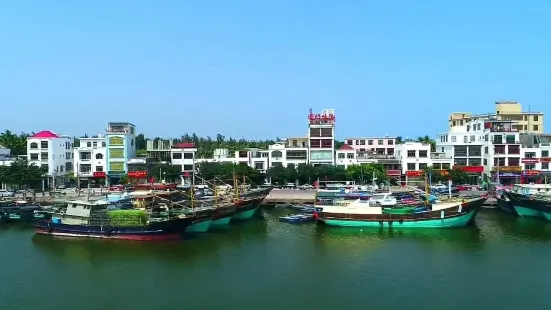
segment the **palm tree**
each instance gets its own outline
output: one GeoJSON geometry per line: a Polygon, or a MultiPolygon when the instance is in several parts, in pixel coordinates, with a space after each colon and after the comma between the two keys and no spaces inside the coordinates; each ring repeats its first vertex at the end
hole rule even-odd
{"type": "Polygon", "coordinates": [[[424,144],[429,144],[431,147],[431,152],[435,152],[436,150],[436,144],[435,140],[431,139],[428,135],[426,135],[422,137],[421,136],[417,138],[417,142],[420,142],[424,144]]]}
{"type": "Polygon", "coordinates": [[[10,149],[12,155],[23,155],[27,154],[27,140],[28,134],[23,134],[18,135],[13,133],[9,130],[7,130],[0,134],[0,145],[10,149]]]}

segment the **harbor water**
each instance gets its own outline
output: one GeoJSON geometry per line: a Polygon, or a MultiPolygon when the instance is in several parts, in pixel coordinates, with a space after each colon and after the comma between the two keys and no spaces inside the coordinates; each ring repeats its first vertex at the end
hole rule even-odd
{"type": "Polygon", "coordinates": [[[279,222],[277,218],[287,211],[275,209],[263,212],[264,219],[253,220],[178,242],[151,243],[87,240],[61,240],[43,236],[34,236],[33,230],[23,226],[0,223],[0,310],[43,310],[76,309],[82,310],[221,309],[229,310],[332,309],[444,309],[448,310],[481,309],[551,309],[551,281],[547,278],[551,258],[551,225],[542,220],[519,218],[492,210],[481,211],[476,220],[476,226],[457,229],[407,230],[400,231],[332,228],[309,224],[295,225],[279,222]]]}

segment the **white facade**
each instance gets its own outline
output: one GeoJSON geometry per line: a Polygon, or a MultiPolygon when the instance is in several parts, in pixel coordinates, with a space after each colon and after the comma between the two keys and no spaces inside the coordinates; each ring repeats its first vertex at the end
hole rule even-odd
{"type": "Polygon", "coordinates": [[[430,155],[431,151],[431,147],[429,144],[425,144],[418,142],[406,142],[396,146],[396,158],[400,160],[402,174],[404,174],[408,171],[417,171],[422,170],[429,166],[432,166],[431,156],[430,155]]]}
{"type": "Polygon", "coordinates": [[[100,135],[96,138],[80,138],[80,146],[74,149],[74,164],[76,168],[74,172],[74,176],[81,179],[85,179],[94,177],[94,175],[104,178],[106,171],[106,138],[100,135]]]}
{"type": "Polygon", "coordinates": [[[42,131],[27,138],[27,159],[29,163],[46,168],[49,178],[51,187],[55,187],[56,185],[66,181],[66,176],[73,173],[73,156],[74,152],[73,147],[74,139],[67,136],[62,136],[49,131],[42,131]]]}
{"type": "Polygon", "coordinates": [[[266,173],[269,168],[269,151],[254,148],[250,148],[245,150],[232,152],[228,149],[215,149],[214,151],[213,158],[205,158],[197,159],[196,163],[210,162],[227,163],[232,163],[236,164],[241,163],[246,164],[251,167],[262,173],[266,173]]]}
{"type": "Polygon", "coordinates": [[[11,150],[10,149],[5,147],[1,145],[0,146],[0,160],[3,160],[9,158],[11,154],[11,150]]]}
{"type": "Polygon", "coordinates": [[[309,116],[309,130],[308,135],[309,141],[308,145],[309,147],[308,162],[313,165],[322,164],[326,164],[335,165],[335,147],[334,143],[335,135],[335,109],[323,109],[321,114],[313,114],[311,110],[309,116]]]}
{"type": "Polygon", "coordinates": [[[171,165],[181,165],[181,171],[185,173],[186,172],[190,173],[195,171],[196,155],[197,149],[194,143],[180,143],[173,145],[170,151],[171,153],[171,165]]]}
{"type": "Polygon", "coordinates": [[[280,166],[287,167],[291,165],[297,166],[300,164],[308,164],[308,147],[303,147],[301,143],[297,146],[289,145],[289,141],[288,139],[287,144],[284,142],[274,144],[269,146],[269,167],[280,166]]]}
{"type": "Polygon", "coordinates": [[[395,154],[396,142],[396,137],[383,136],[385,137],[377,137],[347,138],[344,140],[345,144],[349,146],[355,150],[359,152],[370,152],[377,155],[387,155],[392,156],[395,154]]]}

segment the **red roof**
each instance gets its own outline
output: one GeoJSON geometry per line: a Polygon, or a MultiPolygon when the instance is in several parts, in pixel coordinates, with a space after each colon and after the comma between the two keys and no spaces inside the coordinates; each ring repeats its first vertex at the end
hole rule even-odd
{"type": "Polygon", "coordinates": [[[353,148],[349,145],[347,144],[345,144],[341,146],[338,150],[354,150],[354,148],[353,148]]]}
{"type": "Polygon", "coordinates": [[[178,143],[172,146],[172,148],[179,149],[185,149],[194,148],[196,147],[194,143],[184,142],[180,142],[182,143],[178,143]]]}
{"type": "Polygon", "coordinates": [[[42,139],[49,138],[60,138],[60,136],[50,131],[44,130],[46,131],[41,131],[31,136],[31,138],[38,138],[42,139]]]}

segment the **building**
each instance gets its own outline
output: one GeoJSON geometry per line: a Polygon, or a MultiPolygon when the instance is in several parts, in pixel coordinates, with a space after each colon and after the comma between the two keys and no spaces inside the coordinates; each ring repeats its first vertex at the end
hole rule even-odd
{"type": "Polygon", "coordinates": [[[89,138],[80,138],[80,146],[75,148],[74,149],[74,165],[76,168],[73,175],[77,178],[77,187],[95,187],[101,185],[105,185],[106,171],[106,138],[102,135],[98,135],[97,137],[89,138]]]}
{"type": "Polygon", "coordinates": [[[376,155],[385,155],[394,156],[396,144],[396,138],[392,137],[384,136],[386,137],[356,138],[346,138],[344,142],[355,150],[359,152],[370,152],[376,155]]]}
{"type": "Polygon", "coordinates": [[[156,139],[146,141],[147,157],[156,159],[162,162],[171,162],[171,153],[172,145],[174,144],[173,140],[156,138],[156,139]]]}
{"type": "Polygon", "coordinates": [[[334,143],[335,137],[335,109],[323,109],[321,114],[313,114],[311,109],[308,117],[309,125],[308,136],[308,143],[309,147],[308,162],[313,165],[325,164],[334,165],[335,163],[335,147],[334,143]]]}
{"type": "Polygon", "coordinates": [[[403,143],[396,146],[396,157],[400,162],[402,174],[407,174],[408,171],[422,171],[428,167],[433,165],[432,164],[430,155],[431,151],[431,147],[429,144],[425,144],[418,142],[412,142],[408,141],[403,143]]]}
{"type": "Polygon", "coordinates": [[[171,152],[171,163],[175,166],[179,166],[182,172],[182,184],[192,184],[194,180],[196,168],[196,157],[197,149],[194,143],[181,142],[176,144],[172,145],[170,152],[171,152]]]}
{"type": "Polygon", "coordinates": [[[296,167],[300,164],[306,164],[309,162],[308,157],[309,151],[308,144],[311,139],[304,137],[299,137],[295,138],[291,138],[284,140],[282,140],[272,145],[270,145],[268,149],[269,155],[268,159],[269,167],[281,166],[286,167],[292,166],[296,167]]]}
{"type": "Polygon", "coordinates": [[[0,146],[0,160],[2,160],[10,157],[11,153],[11,151],[10,149],[5,147],[1,145],[0,146]]]}
{"type": "Polygon", "coordinates": [[[107,126],[105,138],[106,138],[106,169],[107,173],[106,177],[109,184],[118,183],[121,177],[127,175],[128,169],[127,164],[129,159],[136,157],[136,150],[135,139],[136,135],[135,130],[135,125],[127,122],[109,122],[107,126]]]}
{"type": "Polygon", "coordinates": [[[74,143],[74,139],[68,136],[59,135],[51,131],[46,130],[37,133],[27,138],[27,159],[30,164],[34,164],[38,166],[43,167],[47,170],[45,184],[49,188],[53,188],[57,185],[66,183],[69,176],[73,174],[73,160],[74,152],[73,147],[74,143]]]}
{"type": "Polygon", "coordinates": [[[530,111],[523,111],[521,104],[515,101],[495,101],[495,112],[481,115],[474,115],[469,112],[453,112],[449,118],[449,130],[457,126],[461,127],[467,124],[467,122],[473,119],[484,117],[492,117],[497,120],[510,121],[515,121],[514,129],[520,132],[529,133],[544,133],[544,115],[542,112],[530,111]]]}

